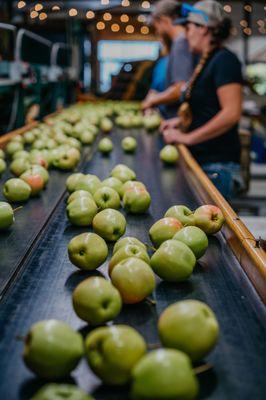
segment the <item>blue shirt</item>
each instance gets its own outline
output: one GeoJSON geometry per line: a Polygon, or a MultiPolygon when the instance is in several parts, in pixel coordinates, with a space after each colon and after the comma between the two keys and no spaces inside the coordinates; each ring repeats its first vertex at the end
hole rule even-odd
{"type": "Polygon", "coordinates": [[[158,92],[163,92],[167,87],[167,79],[166,79],[168,64],[169,59],[168,55],[163,57],[159,58],[154,67],[153,72],[152,78],[151,89],[152,89],[158,92]]]}

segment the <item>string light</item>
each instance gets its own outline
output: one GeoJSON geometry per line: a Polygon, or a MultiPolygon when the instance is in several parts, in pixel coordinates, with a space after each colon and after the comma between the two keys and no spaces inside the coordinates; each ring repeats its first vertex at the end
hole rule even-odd
{"type": "Polygon", "coordinates": [[[72,7],[69,11],[69,15],[70,17],[74,17],[77,16],[78,12],[77,9],[73,8],[72,7]]]}
{"type": "Polygon", "coordinates": [[[105,21],[109,21],[112,20],[112,15],[111,14],[107,12],[108,13],[104,13],[103,18],[105,21]]]}
{"type": "Polygon", "coordinates": [[[104,30],[105,28],[105,23],[101,21],[99,21],[96,26],[97,29],[100,30],[104,30]]]}
{"type": "Polygon", "coordinates": [[[251,13],[252,11],[252,6],[249,4],[248,4],[244,6],[244,10],[251,13]]]}
{"type": "Polygon", "coordinates": [[[141,5],[143,9],[144,8],[145,9],[149,9],[150,7],[150,2],[148,1],[143,1],[141,5]]]}
{"type": "Polygon", "coordinates": [[[230,13],[231,13],[232,9],[232,7],[231,6],[227,4],[226,6],[225,4],[223,8],[225,12],[230,13]]]}
{"type": "Polygon", "coordinates": [[[248,26],[248,22],[245,20],[241,20],[240,23],[241,26],[245,28],[248,26]]]}
{"type": "Polygon", "coordinates": [[[142,23],[146,22],[147,19],[145,15],[139,15],[137,19],[138,21],[142,23]]]}
{"type": "Polygon", "coordinates": [[[134,33],[135,29],[133,25],[127,25],[125,29],[128,34],[130,34],[134,33]]]}
{"type": "Polygon", "coordinates": [[[130,1],[128,0],[122,0],[121,5],[121,6],[126,7],[130,6],[130,1]]]}
{"type": "Polygon", "coordinates": [[[233,36],[237,36],[238,33],[238,29],[236,27],[232,27],[231,32],[231,33],[233,36]]]}
{"type": "Polygon", "coordinates": [[[113,32],[118,32],[120,30],[120,26],[119,25],[115,23],[116,24],[112,24],[111,29],[113,32]]]}
{"type": "Polygon", "coordinates": [[[38,12],[41,11],[43,9],[43,5],[39,3],[37,3],[34,8],[36,9],[34,10],[38,12]]]}
{"type": "Polygon", "coordinates": [[[258,25],[263,27],[265,24],[265,22],[261,19],[257,21],[257,23],[258,25]]]}
{"type": "Polygon", "coordinates": [[[20,9],[26,6],[26,3],[23,1],[19,1],[17,5],[18,8],[20,9]]]}
{"type": "Polygon", "coordinates": [[[129,16],[126,14],[122,14],[120,18],[121,22],[126,23],[129,21],[129,16]]]}
{"type": "Polygon", "coordinates": [[[41,20],[45,20],[47,18],[47,14],[45,12],[41,12],[43,13],[40,13],[39,18],[41,20]]]}
{"type": "Polygon", "coordinates": [[[108,5],[109,4],[109,0],[101,0],[101,4],[104,5],[108,5]]]}
{"type": "Polygon", "coordinates": [[[95,13],[91,10],[89,10],[88,12],[87,10],[86,17],[88,19],[93,19],[95,17],[95,13]]]}
{"type": "Polygon", "coordinates": [[[60,9],[61,8],[57,5],[55,5],[52,7],[52,11],[59,11],[60,9]]]}
{"type": "Polygon", "coordinates": [[[39,15],[37,11],[33,10],[34,11],[31,11],[30,16],[32,19],[36,19],[34,18],[38,17],[38,15],[39,15]]]}
{"type": "Polygon", "coordinates": [[[142,34],[145,34],[143,35],[149,34],[149,27],[147,26],[142,26],[140,30],[142,34]]]}
{"type": "Polygon", "coordinates": [[[252,32],[251,28],[245,28],[243,31],[245,35],[249,36],[253,33],[252,32]]]}

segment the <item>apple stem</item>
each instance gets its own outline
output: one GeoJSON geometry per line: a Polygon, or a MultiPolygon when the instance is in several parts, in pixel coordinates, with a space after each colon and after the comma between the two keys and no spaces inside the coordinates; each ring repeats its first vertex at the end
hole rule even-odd
{"type": "Polygon", "coordinates": [[[202,365],[193,369],[194,373],[197,375],[207,371],[213,368],[213,365],[209,363],[202,365]]]}
{"type": "Polygon", "coordinates": [[[24,206],[20,206],[18,207],[14,209],[13,208],[13,212],[16,212],[22,209],[23,207],[24,206]]]}
{"type": "Polygon", "coordinates": [[[148,246],[148,249],[150,249],[155,252],[157,251],[157,249],[149,244],[148,243],[144,243],[147,248],[148,246]]]}
{"type": "Polygon", "coordinates": [[[149,350],[153,350],[158,349],[162,346],[158,343],[151,343],[153,344],[148,344],[147,346],[149,350]]]}
{"type": "Polygon", "coordinates": [[[146,298],[146,300],[150,305],[155,306],[157,303],[154,299],[148,298],[146,298]]]}

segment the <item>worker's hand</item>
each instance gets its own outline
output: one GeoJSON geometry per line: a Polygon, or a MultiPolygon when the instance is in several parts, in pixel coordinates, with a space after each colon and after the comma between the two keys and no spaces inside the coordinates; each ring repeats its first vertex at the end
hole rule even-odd
{"type": "Polygon", "coordinates": [[[190,139],[190,134],[188,133],[184,133],[177,129],[168,129],[164,131],[163,130],[163,135],[164,141],[168,144],[181,144],[188,145],[188,146],[192,144],[190,139]]]}
{"type": "Polygon", "coordinates": [[[159,129],[162,134],[164,130],[173,129],[178,127],[180,122],[180,118],[176,117],[171,119],[165,120],[161,123],[160,129],[159,129]]]}
{"type": "Polygon", "coordinates": [[[141,104],[141,108],[143,112],[147,112],[145,111],[148,110],[152,109],[153,105],[152,100],[150,98],[146,98],[141,104]]]}

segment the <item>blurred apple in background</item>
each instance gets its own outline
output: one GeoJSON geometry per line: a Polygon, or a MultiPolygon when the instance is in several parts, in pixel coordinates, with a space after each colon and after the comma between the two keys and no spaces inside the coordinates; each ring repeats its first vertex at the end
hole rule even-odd
{"type": "Polygon", "coordinates": [[[152,242],[157,249],[165,240],[172,239],[176,232],[177,233],[182,227],[182,223],[176,219],[168,217],[169,218],[163,218],[159,220],[153,224],[149,231],[149,235],[152,242]]]}
{"type": "Polygon", "coordinates": [[[106,118],[102,118],[100,122],[100,128],[103,133],[109,133],[111,132],[113,128],[113,124],[111,120],[111,119],[104,117],[106,118]]]}
{"type": "Polygon", "coordinates": [[[217,207],[213,205],[203,205],[196,209],[194,213],[195,221],[196,226],[197,226],[201,229],[208,235],[214,234],[218,232],[222,227],[225,221],[225,219],[220,209],[217,207]]]}
{"type": "Polygon", "coordinates": [[[157,399],[164,400],[192,400],[196,398],[199,388],[198,382],[196,377],[189,357],[185,354],[183,352],[171,349],[159,349],[151,352],[141,358],[132,371],[132,377],[131,398],[134,400],[153,400],[157,399]]]}
{"type": "Polygon", "coordinates": [[[20,179],[24,180],[31,188],[31,195],[32,197],[36,196],[44,189],[45,183],[43,178],[41,174],[38,173],[31,170],[26,170],[20,177],[20,179]]]}
{"type": "Polygon", "coordinates": [[[92,233],[83,233],[72,238],[68,245],[68,253],[70,261],[76,266],[81,269],[86,270],[93,270],[97,268],[104,263],[108,255],[108,248],[105,242],[101,237],[96,234],[92,233]]]}
{"type": "Polygon", "coordinates": [[[75,289],[72,297],[74,310],[78,316],[89,324],[94,326],[101,325],[112,320],[120,313],[122,306],[122,300],[118,290],[107,280],[101,277],[91,277],[81,282],[75,289]]]}
{"type": "Polygon", "coordinates": [[[196,263],[196,259],[191,249],[185,244],[177,240],[168,240],[161,244],[161,246],[156,251],[151,258],[151,266],[153,270],[160,278],[170,282],[178,282],[183,281],[189,278],[192,273],[196,263]]]}
{"type": "Polygon", "coordinates": [[[129,382],[131,378],[131,371],[136,364],[146,352],[146,343],[140,334],[134,329],[128,326],[122,325],[114,325],[109,327],[101,327],[94,330],[87,336],[85,343],[85,352],[88,363],[93,372],[106,384],[111,385],[123,385],[129,382]]]}
{"type": "Polygon", "coordinates": [[[5,171],[7,166],[5,160],[1,158],[0,159],[0,178],[2,174],[4,171],[5,171]]]}
{"type": "Polygon", "coordinates": [[[176,147],[172,145],[166,145],[160,152],[160,159],[165,163],[171,165],[176,163],[179,157],[179,155],[178,151],[176,147]]]}
{"type": "Polygon", "coordinates": [[[158,328],[160,339],[163,345],[163,346],[180,350],[184,352],[191,358],[193,362],[197,361],[201,359],[210,352],[217,342],[219,334],[219,325],[215,315],[208,305],[198,300],[184,300],[173,304],[166,308],[159,318],[158,328]]]}
{"type": "Polygon", "coordinates": [[[104,138],[100,140],[98,145],[98,149],[101,153],[105,154],[109,154],[113,149],[113,145],[112,141],[108,138],[104,138]]]}
{"type": "Polygon", "coordinates": [[[122,148],[125,152],[130,153],[135,152],[135,151],[137,147],[137,142],[135,138],[128,136],[123,139],[122,138],[121,144],[122,148]]]}

